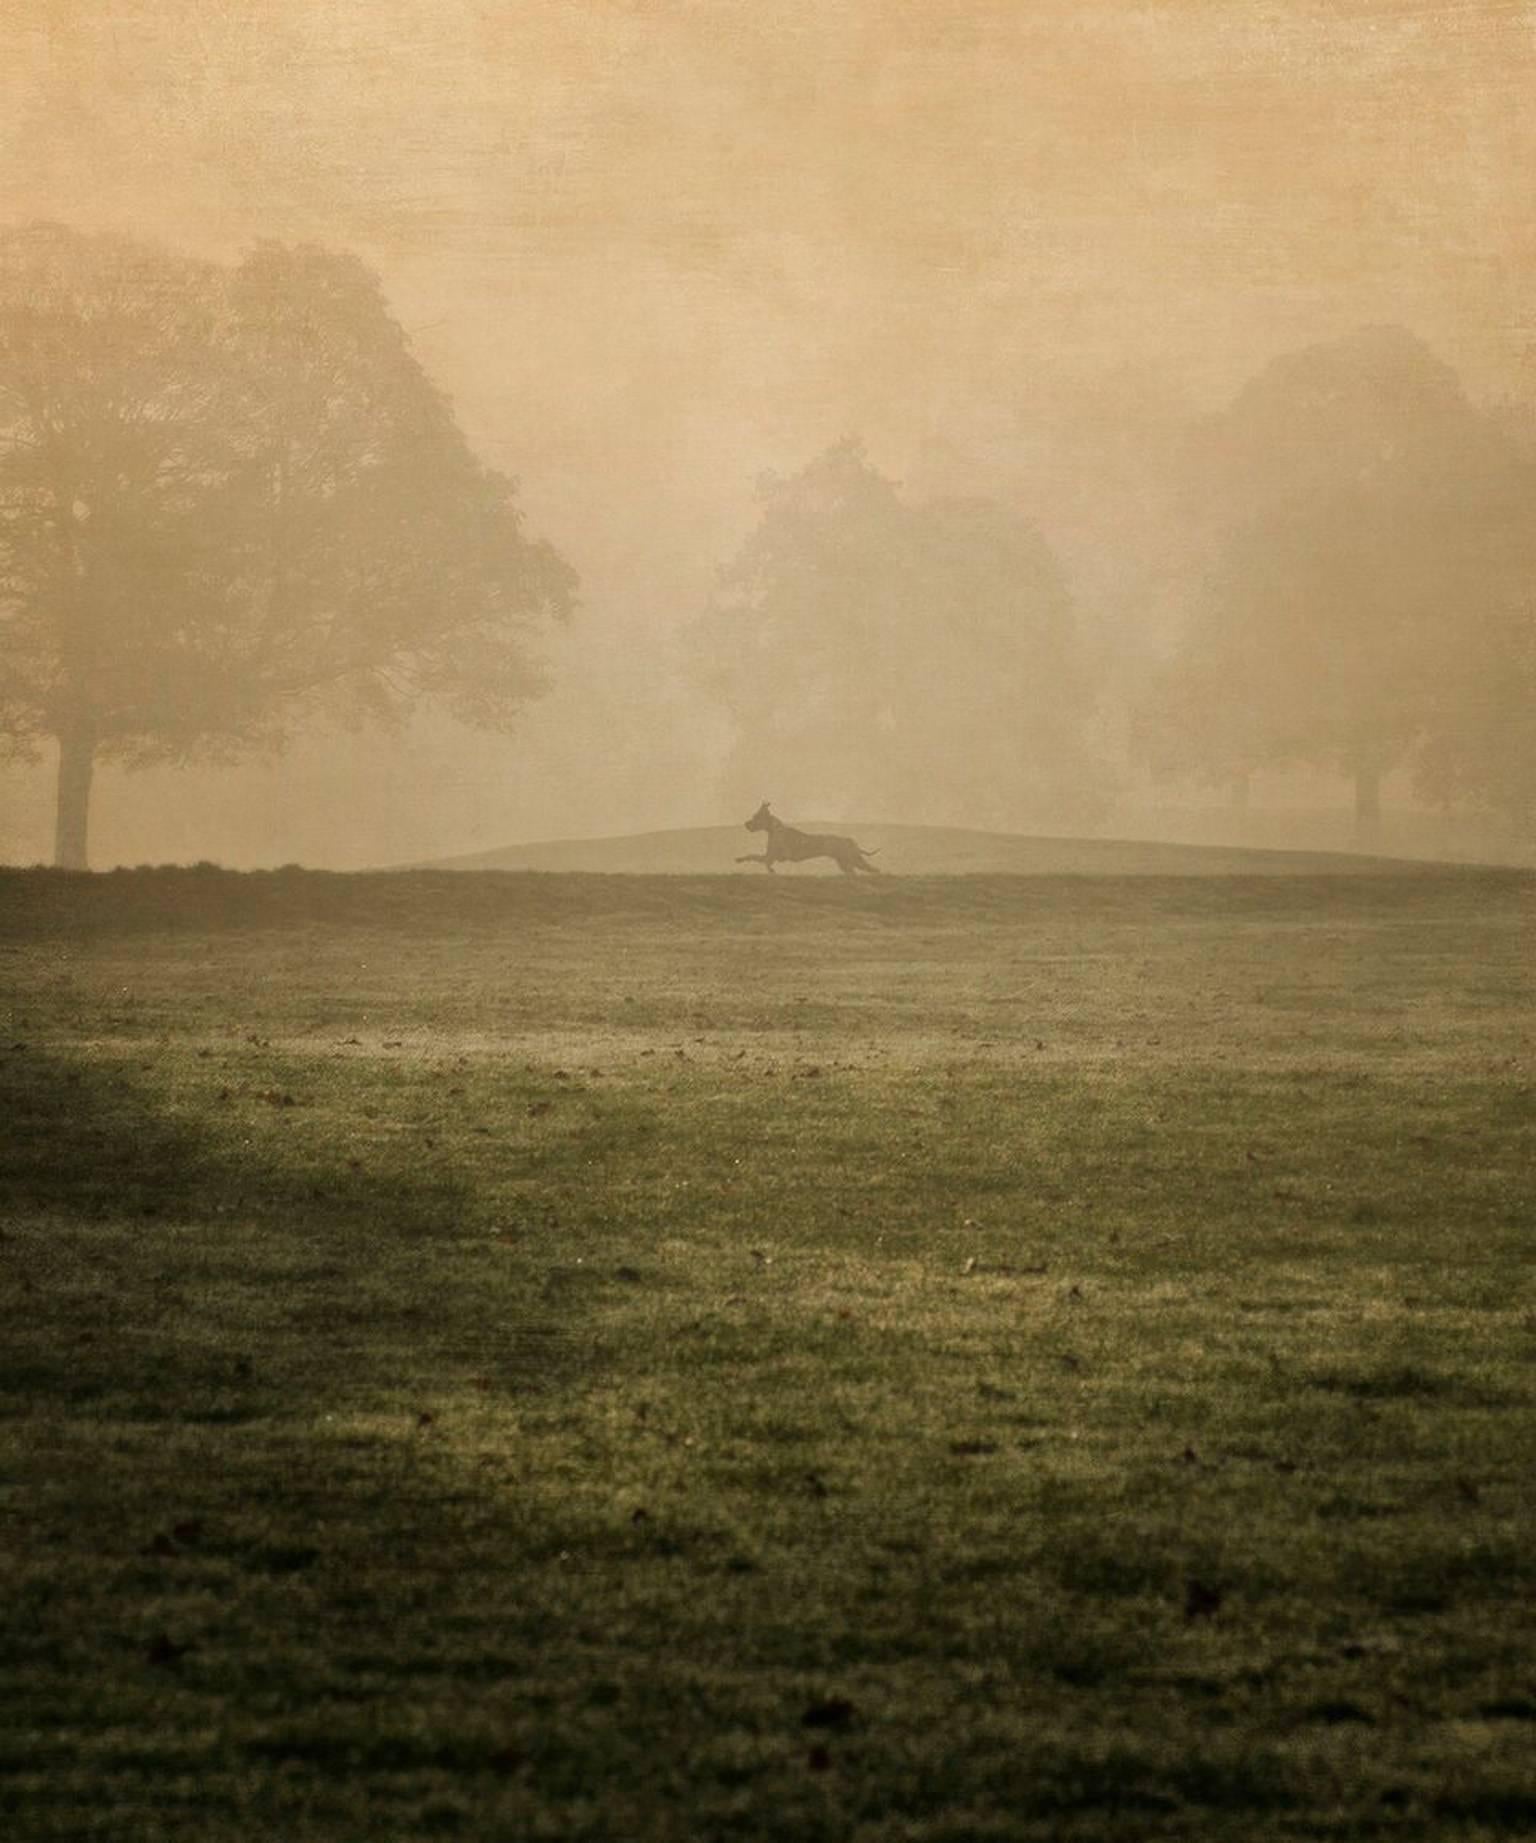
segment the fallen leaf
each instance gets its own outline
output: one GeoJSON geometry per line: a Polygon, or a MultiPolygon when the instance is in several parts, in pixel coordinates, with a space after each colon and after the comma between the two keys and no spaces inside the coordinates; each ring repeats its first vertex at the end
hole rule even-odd
{"type": "Polygon", "coordinates": [[[1185,1621],[1190,1622],[1203,1618],[1213,1618],[1221,1607],[1224,1597],[1222,1589],[1192,1578],[1187,1582],[1184,1612],[1185,1621]]]}
{"type": "Polygon", "coordinates": [[[802,1726],[811,1728],[844,1729],[851,1725],[855,1714],[854,1705],[846,1698],[834,1697],[816,1701],[809,1705],[802,1716],[802,1726]]]}
{"type": "Polygon", "coordinates": [[[157,1667],[168,1668],[176,1666],[192,1648],[190,1644],[176,1642],[162,1631],[152,1639],[146,1649],[146,1661],[157,1667]]]}

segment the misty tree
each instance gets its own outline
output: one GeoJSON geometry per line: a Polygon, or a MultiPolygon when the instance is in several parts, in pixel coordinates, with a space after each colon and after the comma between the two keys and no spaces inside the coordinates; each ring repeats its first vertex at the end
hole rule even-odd
{"type": "Polygon", "coordinates": [[[870,465],[858,443],[845,440],[792,476],[763,482],[761,521],[721,576],[716,599],[697,629],[706,683],[730,714],[735,732],[726,774],[730,797],[753,802],[770,795],[782,808],[1014,825],[1088,816],[1098,807],[1097,774],[1086,738],[1093,693],[1068,589],[1046,543],[1033,526],[988,500],[947,498],[914,505],[870,465]]]}
{"type": "Polygon", "coordinates": [[[1161,689],[1167,700],[1185,699],[1172,739],[1163,742],[1165,764],[1181,745],[1188,761],[1237,783],[1260,767],[1291,762],[1337,767],[1354,782],[1357,824],[1366,831],[1380,819],[1381,778],[1423,734],[1437,694],[1436,662],[1444,650],[1439,601],[1430,591],[1431,576],[1419,573],[1427,534],[1419,496],[1357,490],[1273,513],[1233,534],[1205,585],[1178,662],[1161,689]]]}
{"type": "Polygon", "coordinates": [[[1527,848],[1536,840],[1536,610],[1529,604],[1522,610],[1511,610],[1507,619],[1486,625],[1474,639],[1456,677],[1453,696],[1440,705],[1416,760],[1414,775],[1417,790],[1437,804],[1485,810],[1520,830],[1527,848]]]}
{"type": "Polygon", "coordinates": [[[361,262],[330,251],[262,245],[231,270],[123,239],[40,224],[0,235],[0,744],[25,756],[49,741],[58,749],[57,862],[83,868],[93,768],[104,760],[132,767],[278,748],[301,726],[322,720],[389,721],[429,698],[471,723],[501,726],[542,686],[531,648],[541,622],[569,610],[575,578],[555,552],[525,536],[510,484],[475,459],[361,262]]]}
{"type": "Polygon", "coordinates": [[[1475,482],[1475,497],[1449,521],[1436,562],[1445,595],[1457,618],[1454,639],[1437,657],[1434,690],[1412,766],[1415,791],[1438,805],[1477,809],[1496,815],[1536,839],[1536,463],[1517,449],[1500,468],[1486,470],[1475,482]]]}
{"type": "Polygon", "coordinates": [[[1156,771],[1243,788],[1259,768],[1295,762],[1336,769],[1353,781],[1357,827],[1367,834],[1379,820],[1382,778],[1417,749],[1449,707],[1449,674],[1469,631],[1484,621],[1501,595],[1508,534],[1489,516],[1511,464],[1508,444],[1466,398],[1454,374],[1415,339],[1398,329],[1377,328],[1279,359],[1196,433],[1189,472],[1195,525],[1203,532],[1208,552],[1182,646],[1158,678],[1138,713],[1141,747],[1156,771]]]}

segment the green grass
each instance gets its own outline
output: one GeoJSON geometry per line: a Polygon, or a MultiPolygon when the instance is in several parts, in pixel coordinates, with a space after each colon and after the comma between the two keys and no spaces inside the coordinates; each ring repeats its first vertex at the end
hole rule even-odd
{"type": "Polygon", "coordinates": [[[803,880],[225,874],[0,874],[0,1301],[0,1834],[14,1839],[797,1838],[1483,1838],[1536,1832],[1536,1425],[1530,875],[1476,872],[1360,877],[803,880]]]}

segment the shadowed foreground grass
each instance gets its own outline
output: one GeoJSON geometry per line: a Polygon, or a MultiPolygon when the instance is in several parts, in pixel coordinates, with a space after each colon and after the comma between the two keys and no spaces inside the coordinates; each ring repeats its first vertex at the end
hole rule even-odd
{"type": "Polygon", "coordinates": [[[7,1838],[1038,1838],[1493,1837],[1536,1832],[1536,1549],[1529,879],[1516,873],[1245,880],[986,879],[847,885],[562,878],[242,878],[201,871],[86,879],[0,874],[0,975],[13,1002],[1,1050],[0,1528],[7,1658],[0,1680],[0,1829],[7,1838]]]}

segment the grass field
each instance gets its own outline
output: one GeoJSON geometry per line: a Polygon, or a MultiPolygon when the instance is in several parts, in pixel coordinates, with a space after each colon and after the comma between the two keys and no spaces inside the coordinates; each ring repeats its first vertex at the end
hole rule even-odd
{"type": "Polygon", "coordinates": [[[0,1836],[21,1839],[747,1839],[1497,1838],[1536,1834],[1536,1307],[1533,1262],[1532,875],[1518,872],[826,880],[190,872],[0,873],[0,1300],[0,1836]]]}

